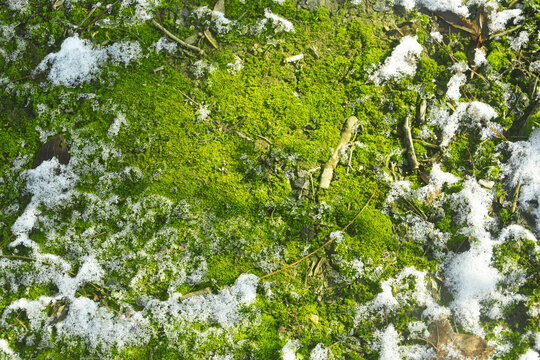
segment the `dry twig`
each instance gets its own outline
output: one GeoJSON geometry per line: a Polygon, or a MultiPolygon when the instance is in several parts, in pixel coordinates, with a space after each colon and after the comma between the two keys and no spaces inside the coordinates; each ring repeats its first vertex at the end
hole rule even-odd
{"type": "Polygon", "coordinates": [[[377,190],[375,190],[370,197],[366,203],[357,215],[341,230],[337,234],[333,236],[325,243],[320,247],[310,253],[299,260],[280,269],[273,272],[260,277],[260,279],[263,279],[284,271],[298,264],[316,253],[327,246],[336,238],[344,232],[358,217],[367,207],[370,202],[373,198],[377,190]]]}

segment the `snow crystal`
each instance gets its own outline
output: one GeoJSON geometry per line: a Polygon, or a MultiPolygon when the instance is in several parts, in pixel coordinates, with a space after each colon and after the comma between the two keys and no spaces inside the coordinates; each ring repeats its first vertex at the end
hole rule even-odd
{"type": "Polygon", "coordinates": [[[241,58],[237,56],[235,56],[235,60],[233,63],[229,63],[227,64],[228,68],[227,71],[232,74],[236,74],[242,70],[244,66],[243,67],[243,62],[241,58]]]}
{"type": "Polygon", "coordinates": [[[467,69],[467,65],[463,62],[455,64],[452,68],[455,73],[450,79],[448,83],[447,88],[446,98],[451,100],[457,102],[461,96],[460,89],[466,82],[466,77],[464,73],[467,69]]]}
{"type": "Polygon", "coordinates": [[[269,9],[265,9],[265,17],[266,18],[261,21],[262,26],[264,26],[265,25],[267,20],[271,20],[273,24],[275,27],[275,31],[278,32],[294,32],[294,25],[288,20],[280,16],[273,13],[269,9]]]}
{"type": "Polygon", "coordinates": [[[370,78],[376,84],[380,84],[384,81],[392,79],[398,80],[407,75],[414,75],[416,68],[416,63],[415,59],[419,56],[423,49],[415,37],[405,36],[401,40],[399,45],[393,50],[391,55],[386,59],[384,63],[370,78]]]}
{"type": "Polygon", "coordinates": [[[15,360],[19,358],[9,346],[8,342],[6,340],[2,339],[0,339],[0,351],[2,352],[11,359],[15,360]]]}
{"type": "Polygon", "coordinates": [[[210,17],[212,21],[205,21],[208,25],[213,21],[216,31],[221,34],[225,34],[229,32],[234,24],[234,22],[227,18],[226,18],[224,13],[222,12],[209,9],[207,5],[196,9],[192,12],[200,19],[204,17],[210,17]]]}
{"type": "Polygon", "coordinates": [[[199,109],[197,111],[197,117],[199,121],[203,121],[207,119],[211,112],[210,108],[209,110],[209,105],[199,105],[199,109]]]}
{"type": "Polygon", "coordinates": [[[379,360],[392,360],[401,359],[402,357],[399,350],[400,346],[399,345],[400,337],[392,324],[390,324],[382,334],[379,334],[379,347],[380,351],[379,360]]]}
{"type": "Polygon", "coordinates": [[[486,63],[487,63],[486,56],[486,55],[480,48],[476,48],[475,50],[474,57],[474,61],[473,61],[475,66],[478,67],[486,63]]]}
{"type": "Polygon", "coordinates": [[[29,321],[29,327],[32,329],[38,329],[47,316],[43,311],[53,300],[53,298],[44,296],[40,296],[39,298],[34,300],[30,300],[23,298],[17,300],[13,302],[8,306],[5,309],[0,320],[1,326],[7,326],[7,318],[12,312],[16,312],[24,310],[29,321]]]}
{"type": "Polygon", "coordinates": [[[433,31],[435,32],[431,32],[430,35],[432,39],[439,43],[442,43],[443,39],[443,37],[441,33],[437,31],[433,31]]]}
{"type": "Polygon", "coordinates": [[[284,4],[285,0],[273,0],[274,2],[279,4],[281,4],[279,5],[284,4]]]}
{"type": "Polygon", "coordinates": [[[527,31],[521,31],[518,36],[514,38],[515,37],[509,37],[510,45],[511,49],[515,51],[518,51],[525,45],[529,42],[529,35],[527,31]]]}
{"type": "Polygon", "coordinates": [[[75,277],[65,277],[65,280],[61,282],[58,286],[60,296],[67,296],[71,298],[75,296],[75,292],[86,282],[99,282],[104,275],[104,271],[99,264],[95,259],[90,257],[85,260],[75,277]]]}
{"type": "Polygon", "coordinates": [[[498,135],[494,130],[500,133],[502,129],[500,125],[489,121],[498,116],[497,112],[490,105],[477,101],[469,103],[459,102],[455,110],[451,116],[445,107],[433,107],[430,112],[428,119],[430,123],[439,127],[442,131],[441,146],[447,146],[455,135],[459,128],[480,128],[482,139],[488,139],[498,135]]]}
{"type": "Polygon", "coordinates": [[[540,164],[540,129],[536,129],[531,133],[529,141],[509,142],[508,147],[511,152],[511,156],[507,163],[502,165],[501,169],[507,183],[514,189],[520,184],[519,201],[520,208],[524,211],[529,213],[536,218],[536,232],[540,235],[540,206],[538,202],[540,198],[540,167],[537,165],[540,164]]]}
{"type": "Polygon", "coordinates": [[[466,17],[469,15],[469,11],[466,5],[463,4],[462,0],[395,0],[395,4],[404,6],[407,10],[411,10],[416,7],[419,8],[425,8],[433,12],[440,12],[449,11],[459,15],[462,15],[466,17]]]}
{"type": "Polygon", "coordinates": [[[524,19],[522,15],[522,9],[508,9],[510,10],[505,10],[498,12],[496,10],[490,13],[489,17],[489,28],[491,34],[504,30],[508,21],[514,19],[513,23],[515,24],[524,19]]]}
{"type": "Polygon", "coordinates": [[[64,40],[59,51],[55,53],[51,53],[46,56],[36,68],[34,72],[43,71],[50,67],[48,78],[54,85],[63,85],[67,87],[75,87],[81,83],[91,81],[99,74],[101,66],[103,66],[110,57],[114,63],[124,63],[126,66],[131,60],[141,57],[141,49],[138,42],[129,42],[127,41],[116,43],[106,48],[97,48],[88,40],[79,38],[77,34],[64,40]]]}
{"type": "Polygon", "coordinates": [[[111,45],[107,48],[107,52],[114,63],[122,63],[126,65],[130,62],[135,59],[139,59],[142,55],[142,51],[140,46],[137,41],[120,41],[122,42],[117,42],[111,45]]]}
{"type": "Polygon", "coordinates": [[[170,41],[166,38],[165,37],[161,37],[153,46],[154,47],[156,52],[161,52],[161,50],[164,50],[168,52],[168,53],[172,53],[176,51],[178,47],[178,44],[174,42],[170,41]]]}
{"type": "Polygon", "coordinates": [[[97,74],[101,65],[106,61],[107,57],[106,50],[95,48],[89,40],[81,39],[77,35],[64,39],[59,52],[48,54],[38,66],[35,71],[44,71],[50,63],[51,67],[47,78],[55,85],[63,85],[69,87],[74,87],[83,82],[91,81],[97,74]]]}
{"type": "Polygon", "coordinates": [[[22,11],[23,12],[27,10],[28,8],[29,0],[6,0],[8,7],[12,10],[22,11]]]}
{"type": "Polygon", "coordinates": [[[310,360],[327,360],[330,352],[323,344],[319,343],[313,349],[310,354],[310,360]]]}
{"type": "Polygon", "coordinates": [[[77,176],[73,172],[70,167],[59,164],[57,159],[53,158],[40,164],[37,168],[25,171],[22,175],[27,181],[25,189],[32,197],[24,212],[16,220],[12,226],[11,232],[18,237],[8,246],[14,247],[20,244],[37,250],[35,243],[27,237],[35,225],[40,212],[37,208],[42,205],[49,209],[66,202],[73,196],[73,187],[77,180],[77,176]]]}
{"type": "Polygon", "coordinates": [[[122,8],[135,9],[135,13],[131,19],[130,18],[128,22],[136,24],[142,23],[152,18],[152,11],[155,6],[159,4],[160,0],[123,0],[121,6],[122,8]]]}
{"type": "Polygon", "coordinates": [[[530,71],[534,73],[540,73],[540,61],[535,61],[530,64],[530,71]]]}
{"type": "Polygon", "coordinates": [[[522,354],[518,359],[519,360],[540,360],[540,356],[539,353],[531,349],[528,349],[526,353],[522,354]]]}
{"type": "Polygon", "coordinates": [[[117,136],[119,132],[121,126],[127,124],[127,121],[124,114],[122,113],[118,113],[117,116],[114,121],[110,126],[108,130],[108,136],[109,138],[113,138],[117,136]]]}
{"type": "Polygon", "coordinates": [[[282,349],[281,351],[282,359],[285,360],[296,360],[296,351],[299,345],[300,344],[298,340],[288,340],[288,341],[282,349]]]}
{"type": "Polygon", "coordinates": [[[148,329],[148,320],[144,319],[140,313],[136,312],[131,315],[129,319],[117,315],[109,310],[99,306],[95,301],[82,296],[70,299],[68,312],[66,318],[55,325],[58,332],[59,336],[69,338],[76,336],[86,341],[90,347],[95,348],[101,346],[108,348],[115,346],[119,348],[128,345],[148,341],[150,337],[150,332],[148,329]]]}
{"type": "Polygon", "coordinates": [[[454,295],[454,299],[451,306],[455,313],[457,318],[467,330],[479,335],[484,335],[480,324],[481,307],[479,303],[494,294],[497,289],[497,284],[501,279],[501,274],[491,265],[494,242],[486,228],[494,221],[488,214],[492,196],[473,179],[468,179],[463,186],[463,190],[453,196],[453,206],[457,213],[457,221],[462,225],[461,234],[469,235],[476,239],[469,251],[456,255],[448,261],[445,271],[445,282],[454,295]]]}
{"type": "Polygon", "coordinates": [[[225,289],[218,294],[213,294],[194,296],[179,302],[181,294],[175,293],[166,301],[161,302],[156,300],[150,300],[147,307],[159,321],[166,323],[170,322],[172,318],[182,322],[207,322],[211,321],[219,323],[223,328],[229,328],[243,320],[240,311],[241,307],[252,304],[256,299],[256,291],[258,280],[257,276],[250,274],[242,274],[231,288],[225,289]]]}

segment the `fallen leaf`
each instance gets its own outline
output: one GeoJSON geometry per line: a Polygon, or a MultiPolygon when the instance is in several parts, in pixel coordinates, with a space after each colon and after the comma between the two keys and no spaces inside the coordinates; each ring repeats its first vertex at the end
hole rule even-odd
{"type": "Polygon", "coordinates": [[[455,333],[449,321],[444,317],[430,324],[429,329],[430,333],[428,341],[435,349],[437,353],[437,359],[459,360],[465,358],[486,359],[492,351],[492,347],[488,346],[487,341],[479,336],[455,333]]]}

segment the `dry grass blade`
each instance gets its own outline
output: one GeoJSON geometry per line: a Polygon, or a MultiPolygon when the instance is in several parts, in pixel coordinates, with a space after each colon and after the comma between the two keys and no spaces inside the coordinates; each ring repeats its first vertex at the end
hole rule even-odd
{"type": "Polygon", "coordinates": [[[263,279],[284,271],[296,265],[305,260],[327,246],[339,235],[343,233],[358,217],[367,207],[370,202],[373,198],[377,191],[376,189],[370,197],[366,203],[360,211],[343,229],[339,231],[339,233],[333,236],[325,243],[320,247],[310,253],[299,260],[280,269],[273,272],[260,277],[260,279],[263,279]]]}

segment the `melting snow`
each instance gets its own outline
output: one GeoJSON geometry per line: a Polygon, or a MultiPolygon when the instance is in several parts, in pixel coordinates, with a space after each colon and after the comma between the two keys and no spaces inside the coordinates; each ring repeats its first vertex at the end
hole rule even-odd
{"type": "Polygon", "coordinates": [[[391,79],[398,80],[407,75],[414,75],[416,68],[416,60],[422,51],[422,47],[417,41],[416,37],[406,36],[401,39],[401,40],[399,45],[393,50],[391,55],[386,59],[384,63],[370,78],[376,84],[380,84],[383,82],[391,79]]]}

